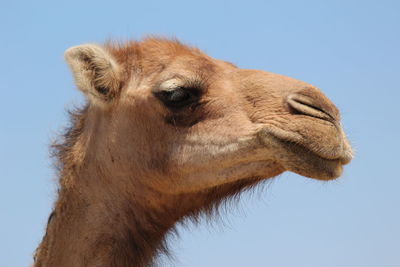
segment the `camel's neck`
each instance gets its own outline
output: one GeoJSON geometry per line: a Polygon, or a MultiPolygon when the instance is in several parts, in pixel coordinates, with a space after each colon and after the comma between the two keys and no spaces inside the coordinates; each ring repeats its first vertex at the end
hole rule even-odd
{"type": "Polygon", "coordinates": [[[150,209],[144,210],[142,206],[134,201],[126,199],[120,192],[114,192],[99,184],[97,188],[91,187],[91,193],[85,192],[85,188],[75,190],[63,188],[60,192],[54,211],[49,220],[46,234],[37,251],[35,263],[35,267],[104,266],[147,266],[161,248],[163,250],[163,241],[166,234],[173,225],[174,220],[162,212],[150,209]]]}
{"type": "MultiPolygon", "coordinates": [[[[97,139],[91,139],[94,130],[103,125],[99,122],[94,113],[88,114],[88,107],[72,116],[73,126],[66,134],[62,143],[55,145],[56,152],[60,169],[60,191],[44,237],[36,252],[34,267],[122,266],[132,266],[139,267],[148,265],[162,247],[165,236],[179,218],[176,214],[172,215],[166,212],[174,209],[170,201],[140,184],[140,180],[146,178],[143,173],[138,177],[127,176],[127,173],[139,176],[139,170],[132,172],[128,172],[114,166],[110,168],[114,161],[110,153],[105,153],[109,138],[100,134],[107,131],[98,130],[97,139]],[[85,128],[88,121],[92,123],[91,127],[85,128]]],[[[128,166],[136,161],[130,158],[129,164],[120,164],[120,166],[128,166]]]]}

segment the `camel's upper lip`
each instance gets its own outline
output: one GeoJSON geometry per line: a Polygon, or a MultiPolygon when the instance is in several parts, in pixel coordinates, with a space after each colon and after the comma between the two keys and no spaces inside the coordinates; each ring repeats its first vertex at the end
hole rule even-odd
{"type": "Polygon", "coordinates": [[[308,154],[311,154],[323,160],[328,161],[337,162],[341,164],[341,165],[345,165],[349,163],[352,159],[352,155],[353,154],[344,152],[336,156],[331,156],[327,157],[326,154],[319,153],[303,145],[296,142],[291,141],[278,138],[280,142],[285,143],[291,147],[297,147],[308,154]]]}
{"type": "Polygon", "coordinates": [[[330,149],[325,149],[325,144],[320,144],[316,142],[313,142],[309,144],[305,144],[304,137],[295,132],[291,132],[275,127],[264,128],[261,132],[271,135],[281,141],[280,142],[301,147],[309,152],[314,154],[322,159],[329,160],[335,160],[339,161],[342,165],[348,164],[352,160],[353,156],[353,152],[343,132],[339,129],[337,134],[341,136],[341,142],[334,150],[330,149]]]}

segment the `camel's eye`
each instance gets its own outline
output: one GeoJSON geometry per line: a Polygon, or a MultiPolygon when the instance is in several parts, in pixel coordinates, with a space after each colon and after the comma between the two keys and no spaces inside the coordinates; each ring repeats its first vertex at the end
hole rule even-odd
{"type": "Polygon", "coordinates": [[[199,100],[200,94],[200,90],[196,88],[189,88],[179,87],[173,90],[163,91],[161,91],[156,93],[156,95],[168,108],[175,109],[180,109],[191,105],[199,100]]]}

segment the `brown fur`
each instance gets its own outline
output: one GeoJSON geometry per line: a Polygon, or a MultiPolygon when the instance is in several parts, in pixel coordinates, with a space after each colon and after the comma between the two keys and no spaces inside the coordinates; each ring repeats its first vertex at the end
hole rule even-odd
{"type": "Polygon", "coordinates": [[[320,91],[308,84],[284,76],[258,71],[242,70],[229,63],[211,58],[195,48],[188,47],[175,40],[151,38],[140,42],[130,42],[123,44],[108,44],[103,47],[90,45],[71,48],[66,53],[66,58],[71,67],[79,89],[88,97],[88,104],[83,108],[71,113],[71,126],[60,141],[53,146],[60,178],[59,194],[44,237],[36,252],[34,266],[150,266],[159,252],[166,252],[165,237],[179,221],[189,218],[196,220],[201,213],[210,215],[220,203],[265,180],[288,170],[313,178],[326,180],[339,177],[343,166],[351,160],[351,149],[340,126],[338,110],[320,91]],[[158,95],[181,87],[198,92],[200,98],[183,109],[168,108],[158,95]]]}

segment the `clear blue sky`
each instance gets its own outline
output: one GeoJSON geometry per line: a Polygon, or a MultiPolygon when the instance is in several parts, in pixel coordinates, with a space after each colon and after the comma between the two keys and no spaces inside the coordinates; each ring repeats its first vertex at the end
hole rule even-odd
{"type": "Polygon", "coordinates": [[[294,77],[311,83],[322,89],[341,109],[344,126],[357,152],[355,160],[346,168],[342,179],[327,183],[318,182],[292,174],[283,174],[266,188],[254,194],[245,195],[239,206],[226,213],[225,225],[218,223],[210,227],[207,223],[181,230],[181,237],[171,244],[177,260],[163,266],[194,267],[248,267],[400,267],[400,140],[400,1],[225,1],[104,1],[2,1],[0,12],[0,90],[1,94],[0,117],[0,266],[9,267],[27,266],[32,260],[32,254],[42,236],[48,215],[55,197],[55,178],[48,155],[48,144],[66,124],[67,118],[65,110],[82,101],[82,97],[74,87],[71,76],[63,60],[63,52],[67,47],[87,42],[101,42],[109,38],[123,39],[139,38],[147,34],[175,36],[187,43],[196,45],[212,56],[233,62],[243,68],[261,69],[294,77]]]}

